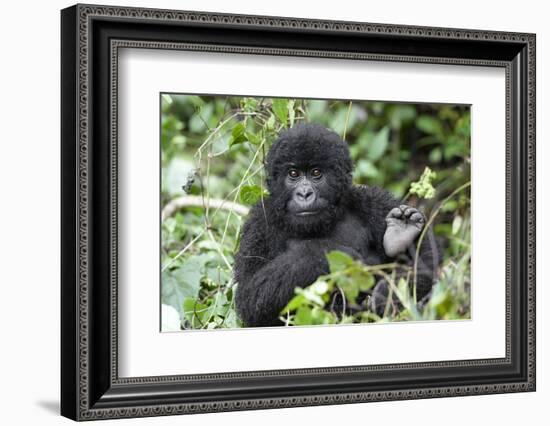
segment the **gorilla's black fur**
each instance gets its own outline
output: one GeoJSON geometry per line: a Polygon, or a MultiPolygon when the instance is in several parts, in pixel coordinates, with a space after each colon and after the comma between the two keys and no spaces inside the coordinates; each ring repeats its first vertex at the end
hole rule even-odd
{"type": "MultiPolygon", "coordinates": [[[[386,191],[373,187],[352,185],[352,165],[347,144],[335,133],[317,124],[299,124],[281,134],[268,153],[266,166],[268,176],[267,183],[270,195],[253,207],[243,229],[239,251],[236,256],[234,272],[237,283],[236,307],[241,318],[247,326],[263,326],[280,325],[279,313],[293,296],[295,287],[304,287],[312,283],[321,275],[328,273],[328,265],[325,254],[329,250],[341,250],[369,265],[395,261],[385,254],[383,242],[388,212],[401,204],[386,191]],[[301,215],[302,195],[298,205],[292,199],[296,194],[298,172],[288,170],[301,170],[306,181],[308,171],[320,168],[322,173],[314,170],[311,178],[314,202],[306,204],[317,211],[301,215]]],[[[417,279],[417,300],[421,300],[431,289],[438,261],[437,248],[433,251],[427,237],[422,244],[417,279]]],[[[386,305],[387,284],[381,281],[375,288],[370,301],[371,308],[378,312],[386,305]]],[[[413,244],[402,256],[402,260],[411,263],[414,255],[413,244]]],[[[311,190],[301,191],[308,198],[311,190]]]]}

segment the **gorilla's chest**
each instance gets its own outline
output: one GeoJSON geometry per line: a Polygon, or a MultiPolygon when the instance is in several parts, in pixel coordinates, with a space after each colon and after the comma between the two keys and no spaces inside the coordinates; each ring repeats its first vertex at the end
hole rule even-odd
{"type": "Polygon", "coordinates": [[[335,226],[329,237],[333,241],[337,243],[355,249],[353,250],[362,251],[361,249],[368,244],[368,234],[364,225],[354,215],[346,214],[335,226]]]}
{"type": "Polygon", "coordinates": [[[379,264],[383,260],[376,249],[376,243],[373,238],[366,225],[355,216],[351,214],[347,214],[335,227],[330,236],[330,239],[340,245],[349,247],[360,254],[362,258],[361,260],[366,264],[379,264]]]}

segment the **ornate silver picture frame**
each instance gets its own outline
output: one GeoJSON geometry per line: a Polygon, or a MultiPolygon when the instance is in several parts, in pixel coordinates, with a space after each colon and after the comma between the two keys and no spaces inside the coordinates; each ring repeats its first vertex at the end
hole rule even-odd
{"type": "Polygon", "coordinates": [[[61,414],[75,420],[84,420],[334,404],[529,391],[535,391],[535,35],[531,34],[301,19],[87,5],[77,5],[61,11],[62,89],[61,151],[62,163],[62,230],[61,335],[62,339],[61,414]],[[171,50],[317,58],[495,67],[505,70],[506,128],[506,175],[498,178],[506,181],[506,271],[506,333],[505,357],[443,361],[291,369],[138,377],[119,377],[118,268],[118,204],[119,200],[117,127],[119,86],[118,61],[120,48],[171,50]]]}

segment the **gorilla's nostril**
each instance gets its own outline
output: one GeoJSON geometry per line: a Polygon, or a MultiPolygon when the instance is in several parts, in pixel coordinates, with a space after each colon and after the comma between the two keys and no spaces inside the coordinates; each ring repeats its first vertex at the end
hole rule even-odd
{"type": "Polygon", "coordinates": [[[308,201],[312,201],[314,196],[314,192],[313,189],[309,188],[302,188],[297,191],[296,192],[296,197],[301,201],[307,202],[308,201]]]}

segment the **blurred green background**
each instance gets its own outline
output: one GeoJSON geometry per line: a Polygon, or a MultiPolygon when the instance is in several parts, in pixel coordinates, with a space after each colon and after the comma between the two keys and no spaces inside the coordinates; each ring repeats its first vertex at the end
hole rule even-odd
{"type": "MultiPolygon", "coordinates": [[[[264,161],[266,153],[280,131],[300,121],[317,122],[339,133],[349,144],[354,166],[354,183],[382,186],[409,204],[421,207],[429,218],[433,215],[434,231],[444,253],[441,272],[431,298],[418,305],[404,283],[395,282],[395,291],[405,308],[401,313],[388,310],[381,318],[369,313],[350,317],[336,315],[326,309],[330,290],[343,285],[346,295],[353,293],[364,284],[348,277],[345,282],[326,276],[305,292],[299,291],[285,315],[289,325],[469,318],[470,308],[470,111],[468,106],[350,101],[161,94],[162,186],[161,190],[162,216],[162,330],[230,328],[242,326],[234,310],[235,283],[232,278],[232,267],[241,229],[249,207],[268,194],[265,185],[264,161]]],[[[360,270],[367,283],[376,271],[343,259],[348,271],[360,270]]],[[[342,262],[331,262],[331,275],[342,262]]]]}

